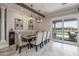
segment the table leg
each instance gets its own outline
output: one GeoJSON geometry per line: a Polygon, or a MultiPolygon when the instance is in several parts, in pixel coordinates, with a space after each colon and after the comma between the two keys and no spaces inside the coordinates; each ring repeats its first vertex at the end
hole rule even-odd
{"type": "Polygon", "coordinates": [[[29,41],[28,49],[32,48],[31,47],[31,45],[29,41]]]}

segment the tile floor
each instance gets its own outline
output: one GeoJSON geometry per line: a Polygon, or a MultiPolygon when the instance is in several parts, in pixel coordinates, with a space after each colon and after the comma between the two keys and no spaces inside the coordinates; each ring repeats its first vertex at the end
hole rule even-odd
{"type": "Polygon", "coordinates": [[[23,48],[21,53],[19,55],[18,51],[13,50],[11,49],[4,53],[0,53],[0,55],[14,56],[78,56],[79,54],[79,47],[71,45],[59,43],[57,42],[51,42],[53,41],[50,42],[45,46],[42,48],[38,48],[38,51],[36,53],[35,48],[27,49],[28,48],[23,48]]]}

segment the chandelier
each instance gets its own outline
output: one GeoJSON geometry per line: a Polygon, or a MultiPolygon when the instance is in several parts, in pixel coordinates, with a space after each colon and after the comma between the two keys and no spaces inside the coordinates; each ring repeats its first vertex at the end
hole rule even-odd
{"type": "MultiPolygon", "coordinates": [[[[37,23],[41,23],[42,21],[42,20],[39,15],[39,18],[36,19],[37,23]]],[[[38,12],[40,13],[40,9],[38,12]]]]}
{"type": "MultiPolygon", "coordinates": [[[[33,17],[32,12],[31,10],[31,16],[30,19],[31,21],[34,20],[38,23],[41,23],[42,21],[42,20],[39,15],[38,18],[36,16],[36,21],[33,17]]],[[[32,9],[33,5],[31,5],[31,9],[32,9]]],[[[40,10],[37,11],[40,13],[40,10]]]]}
{"type": "MultiPolygon", "coordinates": [[[[31,11],[31,15],[30,20],[34,20],[33,16],[32,15],[32,11],[31,11]]],[[[32,9],[33,5],[31,5],[31,9],[32,9]]]]}

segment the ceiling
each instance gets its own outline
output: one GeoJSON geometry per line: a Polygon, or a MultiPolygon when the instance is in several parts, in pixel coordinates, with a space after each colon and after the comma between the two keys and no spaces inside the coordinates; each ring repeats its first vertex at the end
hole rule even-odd
{"type": "Polygon", "coordinates": [[[32,8],[37,11],[41,10],[40,11],[40,13],[44,14],[45,15],[50,13],[53,12],[60,10],[64,8],[68,8],[72,6],[79,4],[77,3],[24,3],[28,6],[31,7],[32,4],[34,6],[32,8]]]}

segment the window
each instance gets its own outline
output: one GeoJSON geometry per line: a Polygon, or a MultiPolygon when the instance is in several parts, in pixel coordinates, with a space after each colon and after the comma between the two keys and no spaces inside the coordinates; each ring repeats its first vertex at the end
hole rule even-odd
{"type": "Polygon", "coordinates": [[[78,26],[78,20],[75,18],[71,18],[73,19],[66,19],[58,21],[53,21],[53,33],[52,31],[53,35],[53,38],[60,40],[69,41],[73,42],[77,42],[76,35],[77,37],[78,30],[77,32],[78,26]]]}

